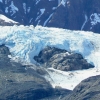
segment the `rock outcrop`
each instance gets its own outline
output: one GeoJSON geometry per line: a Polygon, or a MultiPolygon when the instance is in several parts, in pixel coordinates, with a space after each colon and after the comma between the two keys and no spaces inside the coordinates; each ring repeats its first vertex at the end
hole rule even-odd
{"type": "Polygon", "coordinates": [[[58,48],[51,47],[47,47],[43,49],[39,54],[39,55],[34,57],[34,59],[39,63],[43,65],[41,66],[44,66],[48,68],[52,67],[59,70],[66,71],[78,70],[85,69],[93,68],[94,66],[88,63],[87,62],[82,56],[81,54],[73,53],[69,52],[65,50],[58,49],[58,48]]]}
{"type": "Polygon", "coordinates": [[[100,87],[99,89],[100,85],[100,75],[97,76],[94,76],[86,79],[82,81],[79,85],[77,85],[71,94],[67,97],[64,97],[66,98],[62,100],[100,100],[100,87]]]}

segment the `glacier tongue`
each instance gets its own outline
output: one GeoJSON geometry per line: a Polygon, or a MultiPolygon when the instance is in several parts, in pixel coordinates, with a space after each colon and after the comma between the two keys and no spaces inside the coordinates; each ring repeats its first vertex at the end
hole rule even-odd
{"type": "Polygon", "coordinates": [[[72,31],[68,30],[53,28],[49,28],[38,26],[34,28],[33,26],[10,26],[12,27],[6,26],[4,27],[0,26],[0,44],[5,44],[9,47],[11,52],[14,57],[18,57],[28,62],[32,62],[33,63],[35,62],[33,58],[34,56],[38,55],[39,52],[46,46],[53,46],[58,48],[63,49],[74,52],[80,53],[82,54],[84,58],[88,60],[88,62],[92,63],[97,64],[97,59],[99,55],[99,47],[100,41],[99,43],[100,37],[100,35],[89,32],[72,31]],[[94,58],[96,59],[93,59],[94,58]]]}
{"type": "MultiPolygon", "coordinates": [[[[58,71],[54,70],[57,73],[51,74],[51,71],[48,71],[53,81],[46,77],[51,82],[53,86],[57,86],[56,85],[71,89],[72,89],[82,80],[90,76],[96,75],[99,74],[100,64],[100,34],[96,34],[91,32],[77,31],[73,31],[62,29],[53,28],[49,28],[38,26],[34,28],[33,26],[6,26],[4,27],[0,26],[0,44],[6,44],[9,48],[13,58],[19,58],[23,60],[24,62],[35,63],[36,63],[33,58],[35,56],[39,54],[39,53],[44,47],[49,46],[53,47],[53,46],[58,48],[67,50],[73,52],[79,53],[83,55],[83,56],[89,63],[94,64],[95,68],[93,69],[86,70],[80,71],[66,72],[62,72],[58,71]],[[69,73],[74,73],[70,76],[70,75],[69,73]],[[58,76],[58,77],[55,78],[54,76],[58,76]],[[66,84],[66,85],[63,84],[67,83],[66,84]],[[98,73],[97,71],[98,69],[98,73]],[[66,75],[66,79],[65,77],[66,75]],[[63,78],[60,78],[61,77],[63,78]],[[62,75],[61,74],[62,73],[62,75]]],[[[52,70],[54,69],[50,69],[52,70]]]]}

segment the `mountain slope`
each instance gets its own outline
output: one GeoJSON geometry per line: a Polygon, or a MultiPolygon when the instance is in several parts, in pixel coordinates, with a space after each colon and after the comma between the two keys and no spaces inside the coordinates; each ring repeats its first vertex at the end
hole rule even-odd
{"type": "Polygon", "coordinates": [[[28,25],[32,24],[35,25],[40,24],[45,26],[46,22],[46,21],[55,10],[56,6],[57,8],[58,2],[59,1],[53,0],[48,1],[50,0],[18,0],[20,1],[12,0],[3,0],[0,4],[0,9],[2,13],[10,18],[11,18],[16,21],[20,22],[21,24],[28,25]]]}
{"type": "Polygon", "coordinates": [[[10,18],[20,23],[20,24],[29,25],[35,25],[33,26],[39,25],[51,27],[66,28],[64,29],[79,30],[92,31],[98,33],[100,33],[100,9],[100,4],[99,0],[18,0],[20,1],[12,0],[1,0],[0,3],[0,13],[5,15],[10,18]]]}
{"type": "Polygon", "coordinates": [[[99,0],[67,0],[65,4],[65,6],[61,5],[59,6],[53,15],[50,21],[47,26],[51,26],[56,27],[65,28],[73,30],[79,30],[92,31],[98,33],[100,33],[100,27],[99,29],[100,25],[100,5],[99,7],[100,3],[99,0]]]}
{"type": "Polygon", "coordinates": [[[13,61],[7,56],[10,55],[9,49],[4,45],[0,45],[0,100],[27,100],[25,99],[32,100],[36,100],[46,97],[50,96],[53,92],[53,89],[49,83],[38,73],[33,69],[30,69],[30,66],[33,67],[37,67],[33,65],[24,65],[23,65],[19,63],[13,61]]]}

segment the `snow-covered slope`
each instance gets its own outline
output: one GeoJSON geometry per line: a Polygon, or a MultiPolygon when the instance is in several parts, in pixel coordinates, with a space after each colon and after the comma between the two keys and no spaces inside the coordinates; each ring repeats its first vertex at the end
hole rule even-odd
{"type": "Polygon", "coordinates": [[[1,14],[0,15],[0,20],[4,20],[6,22],[19,23],[17,22],[12,20],[1,14]]]}
{"type": "Polygon", "coordinates": [[[49,69],[48,72],[51,75],[49,76],[45,76],[45,78],[49,81],[50,81],[53,86],[61,86],[65,88],[72,89],[82,80],[90,76],[96,75],[100,73],[99,68],[100,70],[100,34],[96,34],[91,32],[77,31],[73,31],[61,29],[53,28],[49,28],[38,26],[34,28],[33,26],[9,26],[11,27],[6,26],[4,27],[0,26],[0,44],[6,44],[6,46],[8,46],[12,55],[12,59],[16,59],[17,57],[21,62],[21,60],[25,62],[32,63],[36,63],[33,58],[34,56],[38,55],[38,54],[42,49],[48,45],[49,46],[56,47],[58,48],[67,50],[72,52],[76,52],[82,54],[85,59],[90,63],[96,66],[94,67],[96,68],[87,70],[79,71],[66,72],[58,71],[53,69],[49,69]],[[51,71],[52,70],[54,71],[51,71]]]}
{"type": "Polygon", "coordinates": [[[10,26],[15,25],[19,25],[19,23],[15,21],[13,21],[13,20],[8,18],[5,16],[1,14],[0,15],[0,26],[10,26]]]}

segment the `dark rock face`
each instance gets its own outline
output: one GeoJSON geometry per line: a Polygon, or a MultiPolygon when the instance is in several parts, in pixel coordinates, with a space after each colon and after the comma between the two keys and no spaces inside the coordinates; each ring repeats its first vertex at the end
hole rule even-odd
{"type": "Polygon", "coordinates": [[[63,100],[63,98],[69,95],[72,91],[70,90],[65,89],[58,87],[57,86],[54,90],[54,91],[53,95],[42,99],[40,100],[63,100]]]}
{"type": "Polygon", "coordinates": [[[84,69],[93,68],[94,66],[88,63],[87,62],[82,56],[83,55],[75,53],[70,53],[65,50],[62,50],[57,48],[51,47],[53,48],[49,47],[47,47],[43,49],[39,54],[39,55],[34,57],[35,60],[39,63],[48,68],[51,67],[52,67],[59,70],[66,71],[79,70],[84,69]]]}
{"type": "Polygon", "coordinates": [[[96,76],[94,76],[86,79],[81,82],[73,91],[72,94],[71,93],[69,97],[65,97],[65,99],[63,100],[100,100],[100,75],[96,76]]]}
{"type": "MultiPolygon", "coordinates": [[[[1,46],[0,47],[0,100],[36,100],[46,97],[50,96],[53,92],[53,90],[50,84],[39,74],[33,69],[29,68],[29,66],[24,66],[19,63],[9,60],[11,59],[7,56],[11,54],[10,53],[8,49],[8,48],[3,45],[1,46]]],[[[33,64],[32,66],[34,67],[33,64]]],[[[42,72],[43,74],[43,71],[42,72]]]]}
{"type": "Polygon", "coordinates": [[[46,0],[18,0],[20,1],[13,0],[2,0],[2,2],[0,2],[0,9],[1,13],[14,20],[22,24],[27,25],[39,25],[37,24],[44,26],[45,26],[45,25],[48,21],[47,19],[50,17],[55,10],[55,6],[56,8],[58,4],[58,1],[56,0],[50,0],[52,1],[46,0]]]}
{"type": "Polygon", "coordinates": [[[55,27],[74,30],[79,30],[92,31],[98,33],[100,33],[100,6],[99,6],[100,4],[99,0],[62,0],[65,1],[65,5],[64,5],[61,3],[60,3],[58,4],[59,1],[61,2],[61,0],[20,0],[19,1],[13,0],[2,0],[2,2],[0,2],[0,13],[5,15],[10,18],[20,23],[20,24],[29,25],[35,25],[33,26],[39,25],[51,27],[55,27]]]}
{"type": "Polygon", "coordinates": [[[100,3],[99,0],[67,0],[65,6],[65,7],[62,5],[58,6],[57,10],[55,12],[52,17],[50,21],[49,21],[47,26],[59,27],[62,28],[74,30],[80,30],[91,31],[95,32],[100,33],[100,27],[99,29],[100,25],[100,5],[99,7],[100,3]],[[60,23],[62,24],[59,24],[60,23]]]}
{"type": "Polygon", "coordinates": [[[85,0],[73,0],[75,1],[71,0],[66,0],[65,6],[61,5],[59,6],[53,15],[51,20],[48,24],[48,26],[52,26],[57,27],[65,28],[73,30],[81,30],[81,27],[84,22],[85,18],[84,20],[84,15],[86,15],[82,12],[84,12],[83,5],[83,1],[85,0]],[[60,24],[62,21],[63,25],[61,24],[60,26],[59,22],[60,24]]]}

